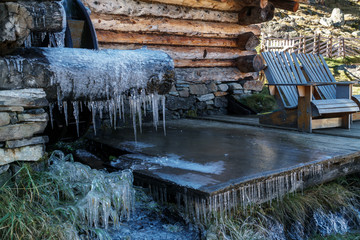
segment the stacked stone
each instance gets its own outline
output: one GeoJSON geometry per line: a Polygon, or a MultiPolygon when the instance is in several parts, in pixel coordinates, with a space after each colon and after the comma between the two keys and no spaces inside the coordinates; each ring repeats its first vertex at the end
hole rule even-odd
{"type": "Polygon", "coordinates": [[[231,95],[238,99],[261,91],[263,87],[263,83],[260,81],[251,80],[237,81],[206,81],[202,83],[196,83],[178,79],[177,82],[172,88],[167,97],[166,107],[171,115],[170,118],[175,118],[191,116],[199,116],[219,114],[227,114],[227,97],[231,95]]]}
{"type": "Polygon", "coordinates": [[[44,109],[48,104],[45,92],[41,89],[22,89],[20,90],[6,90],[0,91],[0,172],[8,169],[10,163],[17,161],[37,161],[42,158],[45,152],[45,148],[44,144],[49,140],[46,136],[42,136],[48,121],[48,115],[44,109]]]}

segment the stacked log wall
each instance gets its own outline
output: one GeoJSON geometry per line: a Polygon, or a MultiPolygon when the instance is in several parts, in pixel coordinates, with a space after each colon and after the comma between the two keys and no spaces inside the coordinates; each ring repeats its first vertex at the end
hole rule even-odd
{"type": "Polygon", "coordinates": [[[84,4],[92,11],[90,16],[96,30],[100,48],[125,49],[137,49],[145,46],[150,49],[162,50],[171,56],[174,60],[177,80],[168,97],[168,109],[175,111],[175,116],[183,116],[187,114],[199,114],[226,113],[227,102],[226,95],[232,94],[240,96],[248,95],[254,92],[261,91],[262,83],[258,81],[258,72],[262,67],[256,59],[257,53],[255,49],[259,43],[260,27],[255,24],[273,19],[274,5],[266,0],[230,0],[226,1],[208,0],[173,1],[169,0],[159,0],[155,1],[145,0],[84,0],[84,4]],[[184,104],[174,104],[176,102],[184,104]]]}

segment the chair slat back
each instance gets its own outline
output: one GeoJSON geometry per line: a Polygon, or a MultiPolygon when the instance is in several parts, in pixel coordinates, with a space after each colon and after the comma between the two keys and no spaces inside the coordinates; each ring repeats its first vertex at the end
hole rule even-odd
{"type": "MultiPolygon", "coordinates": [[[[297,54],[296,57],[301,63],[305,70],[305,71],[309,78],[310,82],[336,82],[327,65],[322,55],[310,54],[297,54]]],[[[325,86],[318,86],[317,89],[322,99],[336,99],[336,85],[327,85],[325,86]]]]}
{"type": "MultiPolygon", "coordinates": [[[[289,53],[279,52],[263,52],[262,55],[266,61],[267,67],[265,70],[265,74],[269,83],[274,84],[299,84],[307,82],[304,76],[298,63],[293,61],[292,57],[289,53]]],[[[296,86],[276,86],[279,93],[281,99],[285,108],[296,108],[298,104],[298,92],[296,86]]]]}

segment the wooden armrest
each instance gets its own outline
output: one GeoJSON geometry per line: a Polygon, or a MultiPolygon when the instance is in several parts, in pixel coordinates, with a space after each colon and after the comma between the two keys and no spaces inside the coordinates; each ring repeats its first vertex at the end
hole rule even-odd
{"type": "Polygon", "coordinates": [[[274,86],[318,86],[335,85],[352,85],[358,83],[355,81],[345,81],[343,82],[317,82],[299,83],[268,83],[265,85],[274,86]]]}

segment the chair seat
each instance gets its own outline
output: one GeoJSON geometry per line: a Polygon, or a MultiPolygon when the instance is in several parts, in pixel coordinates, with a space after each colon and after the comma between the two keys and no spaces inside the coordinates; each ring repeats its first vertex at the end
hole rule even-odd
{"type": "Polygon", "coordinates": [[[350,99],[327,99],[325,100],[314,100],[311,102],[313,107],[313,114],[318,113],[316,115],[320,116],[326,114],[348,113],[352,113],[360,111],[359,107],[357,103],[350,99]]]}

